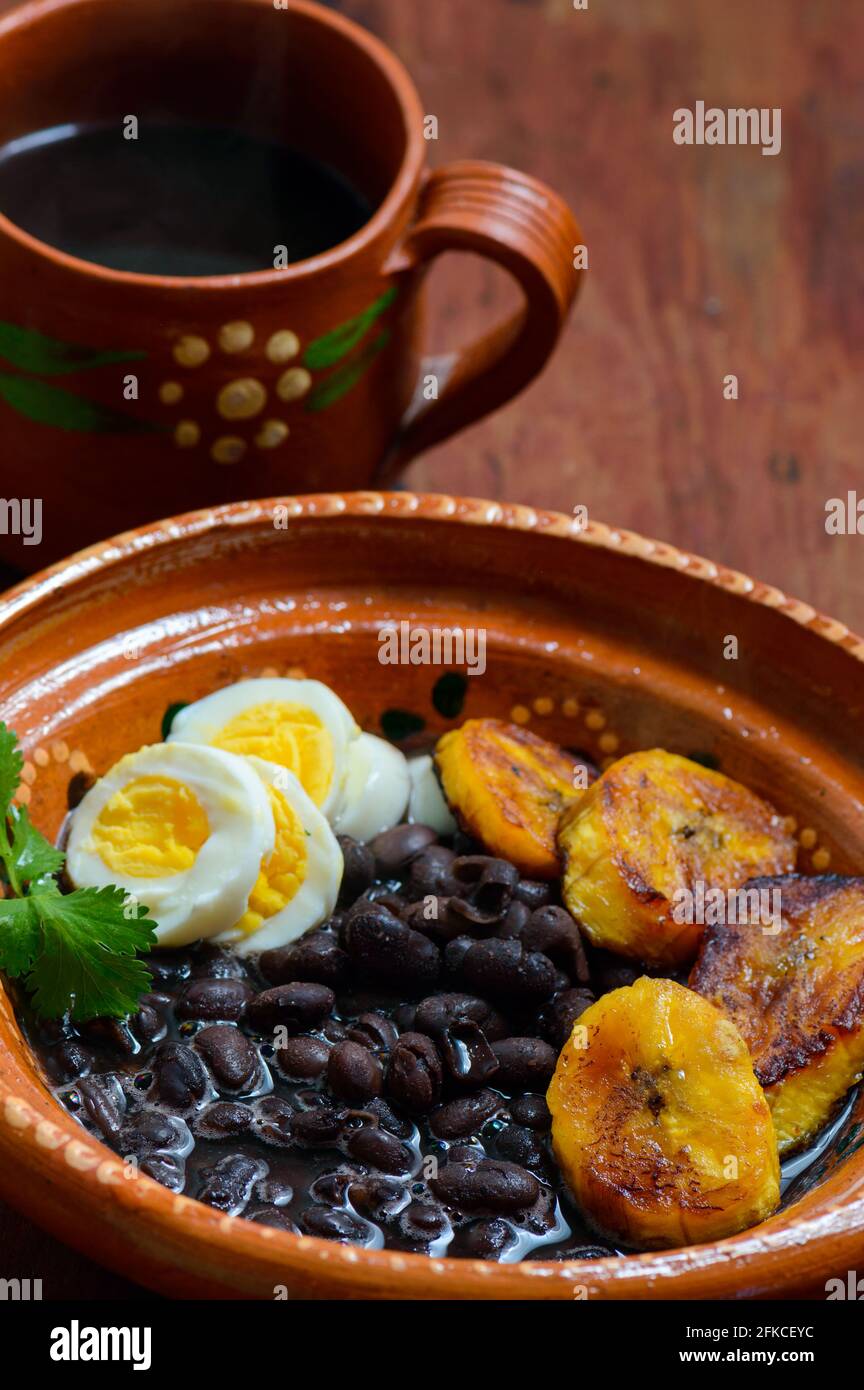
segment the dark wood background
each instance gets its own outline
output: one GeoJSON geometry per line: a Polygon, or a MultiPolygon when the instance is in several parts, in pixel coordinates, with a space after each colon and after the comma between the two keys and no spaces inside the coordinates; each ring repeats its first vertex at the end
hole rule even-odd
{"type": "MultiPolygon", "coordinates": [[[[591,262],[582,297],[558,354],[539,382],[509,407],[415,463],[404,479],[411,486],[522,501],[567,510],[584,503],[593,517],[665,539],[765,578],[864,631],[864,536],[830,537],[825,533],[825,502],[864,485],[864,4],[857,0],[592,0],[584,12],[562,0],[343,0],[339,8],[389,41],[414,74],[426,111],[439,119],[433,163],[459,157],[498,159],[544,178],[567,196],[581,220],[591,262]],[[750,147],[678,147],[672,141],[672,111],[700,100],[719,107],[781,107],[783,151],[773,159],[750,147]],[[723,400],[723,377],[739,377],[739,400],[723,400]]],[[[8,1211],[0,1211],[1,1275],[43,1277],[45,1296],[122,1297],[139,1291],[58,1246],[8,1211]]],[[[434,273],[434,347],[441,351],[474,334],[510,304],[511,288],[496,271],[456,257],[434,273]]]]}

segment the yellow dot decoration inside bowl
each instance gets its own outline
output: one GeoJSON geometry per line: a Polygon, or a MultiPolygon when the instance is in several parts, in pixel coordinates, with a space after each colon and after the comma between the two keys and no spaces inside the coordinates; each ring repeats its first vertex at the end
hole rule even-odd
{"type": "Polygon", "coordinates": [[[224,324],[220,329],[218,335],[218,342],[222,351],[226,353],[234,353],[241,352],[249,348],[254,340],[254,330],[252,324],[246,321],[234,321],[224,324]]]}
{"type": "Polygon", "coordinates": [[[184,393],[182,385],[175,381],[166,381],[160,385],[158,394],[161,402],[167,405],[175,404],[181,400],[184,393]]]}
{"type": "Polygon", "coordinates": [[[271,335],[266,346],[266,356],[272,362],[278,364],[292,360],[298,354],[300,347],[300,341],[296,334],[289,330],[280,330],[271,335]]]}
{"type": "Polygon", "coordinates": [[[176,426],[174,432],[174,439],[177,446],[181,448],[193,448],[200,442],[201,432],[199,425],[195,422],[190,420],[182,420],[176,426]]]}
{"type": "Polygon", "coordinates": [[[259,432],[255,435],[254,442],[259,449],[274,449],[287,438],[289,433],[289,428],[283,421],[272,419],[263,421],[259,432]]]}
{"type": "Polygon", "coordinates": [[[233,380],[221,388],[217,397],[217,410],[223,418],[231,420],[249,419],[260,413],[266,403],[267,393],[262,383],[256,379],[250,377],[233,380]]]}
{"type": "Polygon", "coordinates": [[[221,436],[213,444],[211,450],[211,456],[216,463],[222,465],[232,465],[238,463],[243,457],[247,449],[247,444],[242,438],[235,436],[221,436]]]}
{"type": "Polygon", "coordinates": [[[306,394],[311,384],[311,375],[307,370],[301,367],[294,367],[287,370],[280,376],[277,385],[277,394],[282,401],[289,402],[300,398],[306,394]]]}
{"type": "Polygon", "coordinates": [[[211,350],[209,345],[205,339],[196,335],[185,335],[174,345],[173,354],[175,361],[183,367],[192,368],[202,365],[209,358],[211,350]]]}

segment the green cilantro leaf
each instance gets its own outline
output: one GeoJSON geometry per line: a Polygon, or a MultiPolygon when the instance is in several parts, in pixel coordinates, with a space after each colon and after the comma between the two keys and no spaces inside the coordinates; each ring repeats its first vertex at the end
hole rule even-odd
{"type": "Polygon", "coordinates": [[[67,895],[37,892],[31,899],[40,915],[44,946],[26,983],[38,1012],[47,1018],[63,1015],[72,997],[72,1019],[87,1019],[96,1016],[124,1016],[137,1008],[139,995],[149,987],[151,976],[144,963],[136,957],[137,950],[149,950],[156,941],[152,922],[147,919],[147,909],[128,900],[122,889],[110,886],[102,889],[79,889],[67,895]]]}
{"type": "Polygon", "coordinates": [[[20,776],[23,765],[23,756],[18,745],[17,735],[0,721],[0,813],[5,813],[12,802],[20,780],[20,776]]]}
{"type": "Polygon", "coordinates": [[[9,816],[12,831],[11,852],[15,865],[16,877],[20,884],[32,883],[46,875],[57,873],[63,866],[65,856],[58,850],[31,824],[26,807],[11,808],[9,816]]]}
{"type": "Polygon", "coordinates": [[[69,1010],[73,1019],[83,1020],[99,1016],[123,1017],[137,1009],[140,994],[150,986],[150,973],[137,953],[148,951],[155,943],[155,925],[145,908],[116,886],[80,889],[62,894],[53,876],[62,868],[66,858],[31,823],[26,808],[13,805],[23,762],[16,735],[0,722],[0,866],[13,896],[0,896],[0,968],[13,978],[23,977],[36,1011],[46,1018],[61,1017],[69,1010]]]}
{"type": "Polygon", "coordinates": [[[28,898],[0,899],[0,964],[10,977],[17,977],[27,973],[32,967],[41,949],[42,941],[41,924],[38,909],[35,904],[35,899],[28,898]]]}

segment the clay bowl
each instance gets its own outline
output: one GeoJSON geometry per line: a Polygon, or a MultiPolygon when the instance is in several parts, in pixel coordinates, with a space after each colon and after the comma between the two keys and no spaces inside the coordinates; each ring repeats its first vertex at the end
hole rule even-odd
{"type": "MultiPolygon", "coordinates": [[[[848,871],[864,866],[864,723],[861,718],[863,642],[845,628],[765,585],[664,545],[593,523],[581,534],[566,516],[480,501],[411,494],[324,495],[239,505],[156,524],[97,546],[24,583],[6,597],[0,621],[0,716],[19,731],[27,754],[26,793],[35,822],[53,834],[61,823],[70,771],[88,761],[98,773],[123,752],[158,738],[163,710],[243,675],[297,667],[334,685],[367,729],[394,707],[421,717],[430,732],[449,726],[432,702],[435,668],[379,665],[376,630],[385,618],[486,627],[488,674],[468,680],[463,713],[513,717],[598,757],[656,743],[684,753],[708,753],[805,827],[803,866],[848,871]],[[730,636],[738,639],[738,659],[725,658],[730,636]]],[[[757,1229],[720,1243],[625,1259],[505,1265],[360,1250],[229,1218],[139,1177],[84,1132],[50,1097],[17,1028],[9,1002],[0,995],[0,1187],[8,1200],[62,1239],[144,1284],[175,1295],[273,1298],[277,1286],[294,1296],[514,1298],[691,1298],[823,1294],[826,1277],[860,1266],[864,1250],[864,1105],[857,1101],[832,1149],[798,1185],[795,1202],[757,1229]]]]}

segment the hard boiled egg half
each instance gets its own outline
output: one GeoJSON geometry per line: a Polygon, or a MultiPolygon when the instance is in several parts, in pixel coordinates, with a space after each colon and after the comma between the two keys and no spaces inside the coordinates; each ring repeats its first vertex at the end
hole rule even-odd
{"type": "Polygon", "coordinates": [[[276,677],[241,680],[183,708],[175,717],[167,741],[202,744],[240,755],[252,755],[292,771],[315,806],[331,821],[341,808],[349,745],[359,732],[349,710],[334,692],[321,682],[276,677]]]}
{"type": "Polygon", "coordinates": [[[175,742],[147,747],[123,758],[89,791],[73,813],[67,852],[67,872],[76,887],[116,884],[151,910],[160,945],[178,946],[202,938],[217,938],[244,954],[287,943],[330,915],[336,903],[343,867],[341,851],[329,825],[294,776],[282,766],[203,745],[175,742]]]}
{"type": "Polygon", "coordinates": [[[244,913],[228,930],[220,933],[216,940],[233,946],[241,955],[287,944],[330,916],[334,910],[343,873],[343,855],[331,827],[292,773],[283,767],[249,755],[247,760],[265,787],[270,803],[275,826],[274,851],[262,861],[244,913]]]}
{"type": "Polygon", "coordinates": [[[273,855],[276,827],[265,784],[255,769],[245,760],[216,749],[176,743],[151,745],[123,757],[89,790],[73,814],[67,850],[67,871],[75,886],[99,888],[114,883],[147,907],[158,924],[157,938],[161,944],[179,945],[228,930],[243,916],[263,860],[273,855]]]}

